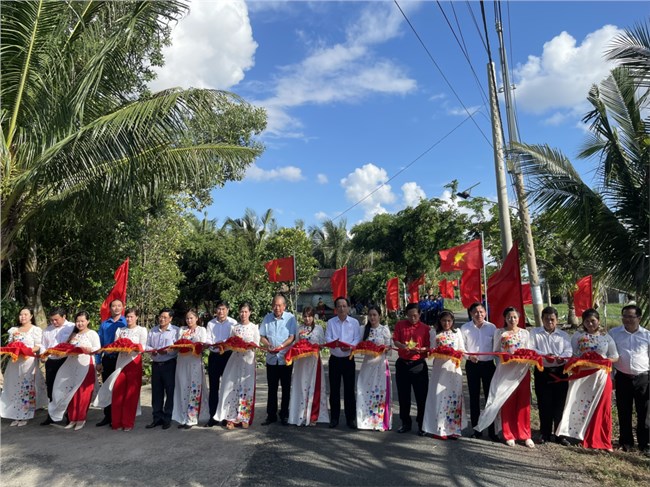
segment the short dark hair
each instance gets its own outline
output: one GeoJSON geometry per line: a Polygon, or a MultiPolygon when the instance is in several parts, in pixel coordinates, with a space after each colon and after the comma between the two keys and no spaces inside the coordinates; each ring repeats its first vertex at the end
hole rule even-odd
{"type": "Polygon", "coordinates": [[[550,306],[548,306],[544,308],[541,313],[542,317],[545,315],[555,315],[556,318],[559,318],[558,310],[554,307],[550,306]]]}
{"type": "Polygon", "coordinates": [[[130,307],[125,310],[124,314],[126,317],[126,315],[131,313],[136,315],[136,317],[139,316],[139,310],[135,307],[130,307]]]}
{"type": "Polygon", "coordinates": [[[416,309],[418,312],[418,313],[420,312],[420,308],[418,303],[410,303],[406,306],[405,311],[406,313],[412,309],[416,309]]]}
{"type": "Polygon", "coordinates": [[[58,315],[62,317],[66,317],[67,313],[65,309],[61,307],[55,307],[50,310],[47,317],[51,317],[58,314],[58,315]]]}
{"type": "Polygon", "coordinates": [[[485,310],[485,305],[484,307],[483,303],[476,301],[478,302],[473,302],[468,309],[468,312],[471,313],[479,306],[484,308],[485,310]]]}
{"type": "Polygon", "coordinates": [[[243,308],[248,308],[250,312],[251,310],[252,312],[252,307],[250,303],[251,302],[246,301],[242,303],[241,303],[239,307],[240,312],[243,308]]]}
{"type": "Polygon", "coordinates": [[[347,298],[343,296],[338,296],[334,301],[334,306],[336,307],[339,300],[344,300],[349,308],[350,305],[350,301],[347,298]]]}
{"type": "Polygon", "coordinates": [[[109,307],[112,306],[113,303],[117,301],[118,301],[123,305],[124,305],[124,301],[118,298],[115,299],[114,299],[109,303],[109,307]]]}
{"type": "Polygon", "coordinates": [[[275,302],[276,299],[281,298],[286,306],[287,302],[287,300],[283,293],[277,293],[273,296],[272,303],[275,302]]]}
{"type": "Polygon", "coordinates": [[[229,309],[229,303],[225,300],[220,300],[215,303],[214,307],[215,311],[218,307],[223,306],[224,306],[229,309]]]}
{"type": "Polygon", "coordinates": [[[622,314],[624,314],[626,310],[634,310],[635,313],[637,317],[641,318],[643,314],[640,307],[636,305],[627,305],[622,308],[621,313],[622,314]]]}
{"type": "Polygon", "coordinates": [[[170,318],[173,318],[174,316],[174,310],[168,307],[165,307],[160,310],[159,315],[166,312],[167,313],[169,314],[170,318]]]}

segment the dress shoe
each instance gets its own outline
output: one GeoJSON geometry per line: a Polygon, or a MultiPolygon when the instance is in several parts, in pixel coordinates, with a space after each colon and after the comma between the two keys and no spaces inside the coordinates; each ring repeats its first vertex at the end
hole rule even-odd
{"type": "Polygon", "coordinates": [[[402,425],[397,431],[397,432],[401,434],[402,433],[410,432],[412,428],[411,426],[402,425]]]}
{"type": "Polygon", "coordinates": [[[268,417],[260,424],[263,426],[267,426],[273,423],[277,422],[277,419],[272,418],[268,417]]]}
{"type": "Polygon", "coordinates": [[[101,422],[96,423],[96,427],[100,427],[108,425],[110,425],[111,421],[109,418],[105,417],[100,421],[101,422]]]}
{"type": "Polygon", "coordinates": [[[489,435],[490,440],[494,442],[499,442],[501,441],[498,435],[497,435],[493,433],[489,435]]]}
{"type": "Polygon", "coordinates": [[[153,422],[145,426],[146,429],[150,429],[154,428],[163,424],[161,421],[158,421],[154,420],[153,422]]]}
{"type": "Polygon", "coordinates": [[[66,429],[71,429],[75,427],[76,426],[76,422],[75,421],[71,421],[63,428],[66,429]]]}
{"type": "Polygon", "coordinates": [[[211,427],[215,426],[219,424],[220,423],[212,418],[210,418],[210,420],[203,426],[206,427],[211,427]]]}
{"type": "Polygon", "coordinates": [[[85,425],[86,421],[79,421],[81,422],[77,422],[74,428],[75,431],[81,430],[85,425]]]}
{"type": "Polygon", "coordinates": [[[514,447],[515,445],[515,440],[513,439],[511,439],[506,441],[506,445],[510,447],[514,447]]]}
{"type": "Polygon", "coordinates": [[[167,423],[163,423],[162,428],[164,430],[169,429],[171,426],[171,422],[165,422],[167,423]]]}
{"type": "Polygon", "coordinates": [[[535,448],[535,444],[532,439],[526,439],[524,443],[526,447],[531,448],[531,449],[535,448]]]}
{"type": "Polygon", "coordinates": [[[347,422],[348,429],[349,428],[355,430],[357,429],[357,425],[356,421],[352,420],[354,421],[347,422]]]}
{"type": "Polygon", "coordinates": [[[287,426],[289,423],[288,418],[283,418],[281,419],[281,423],[283,426],[287,426]]]}
{"type": "Polygon", "coordinates": [[[556,442],[563,446],[571,446],[571,444],[567,438],[563,437],[559,437],[556,442]]]}
{"type": "Polygon", "coordinates": [[[54,423],[54,422],[49,415],[48,415],[46,419],[42,422],[41,421],[40,425],[45,426],[49,425],[54,423]]]}
{"type": "Polygon", "coordinates": [[[483,435],[482,432],[474,431],[471,436],[473,438],[478,439],[482,439],[483,435]]]}
{"type": "Polygon", "coordinates": [[[329,424],[329,428],[336,428],[338,425],[338,420],[331,420],[329,424]]]}
{"type": "Polygon", "coordinates": [[[132,431],[133,428],[124,428],[123,430],[124,432],[128,432],[132,431]]]}

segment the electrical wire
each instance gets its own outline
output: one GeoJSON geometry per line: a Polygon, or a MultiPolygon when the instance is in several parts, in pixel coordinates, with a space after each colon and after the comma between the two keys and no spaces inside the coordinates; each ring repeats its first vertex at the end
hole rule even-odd
{"type": "Polygon", "coordinates": [[[473,10],[469,1],[470,0],[466,0],[465,4],[466,3],[474,24],[477,30],[479,37],[480,38],[486,52],[488,51],[488,47],[481,31],[476,20],[473,10]]]}

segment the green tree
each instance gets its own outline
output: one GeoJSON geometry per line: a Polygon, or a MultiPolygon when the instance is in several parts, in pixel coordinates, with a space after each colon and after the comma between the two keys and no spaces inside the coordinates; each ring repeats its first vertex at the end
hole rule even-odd
{"type": "Polygon", "coordinates": [[[623,61],[624,65],[611,71],[610,76],[590,90],[588,100],[593,108],[583,119],[588,124],[591,133],[578,157],[595,160],[596,185],[592,187],[582,179],[566,156],[546,145],[521,145],[522,167],[529,177],[529,193],[533,204],[551,214],[557,226],[563,228],[573,241],[581,245],[601,266],[597,276],[622,290],[635,294],[640,304],[647,308],[650,291],[650,255],[649,251],[650,205],[650,136],[647,119],[643,118],[648,109],[648,88],[650,57],[650,36],[646,25],[640,26],[618,39],[614,49],[610,53],[610,59],[623,61]]]}
{"type": "Polygon", "coordinates": [[[347,219],[342,219],[337,223],[329,219],[325,219],[320,226],[310,226],[309,233],[313,247],[313,254],[322,268],[332,268],[337,269],[346,266],[350,262],[353,253],[347,229],[347,219]]]}

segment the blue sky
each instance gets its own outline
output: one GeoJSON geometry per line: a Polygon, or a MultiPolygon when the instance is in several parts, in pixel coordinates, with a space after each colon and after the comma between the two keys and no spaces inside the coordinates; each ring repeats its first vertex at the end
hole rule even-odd
{"type": "MultiPolygon", "coordinates": [[[[346,217],[349,228],[382,212],[396,212],[426,196],[450,200],[444,185],[457,178],[461,190],[478,183],[471,195],[497,199],[489,111],[485,102],[487,53],[484,44],[479,2],[398,2],[438,66],[431,59],[393,1],[350,2],[254,1],[233,0],[193,1],[190,13],[173,28],[173,45],[165,50],[166,64],[151,88],[160,89],[173,86],[227,89],[268,110],[268,128],[261,138],[267,149],[240,182],[230,182],[213,193],[214,202],[206,211],[221,224],[227,217],[240,218],[248,206],[260,214],[271,207],[280,226],[292,226],[297,218],[313,226],[324,218],[346,217]],[[467,50],[468,62],[453,34],[467,50]],[[463,106],[475,115],[470,120],[463,106]],[[453,33],[442,12],[452,24],[453,33]]],[[[576,161],[587,128],[579,121],[588,109],[586,96],[590,86],[603,78],[611,67],[601,55],[616,34],[644,20],[650,11],[646,2],[502,2],[502,19],[521,140],[528,143],[546,143],[563,151],[589,181],[595,161],[576,161]]],[[[501,80],[493,1],[485,3],[490,48],[501,80]]]]}

